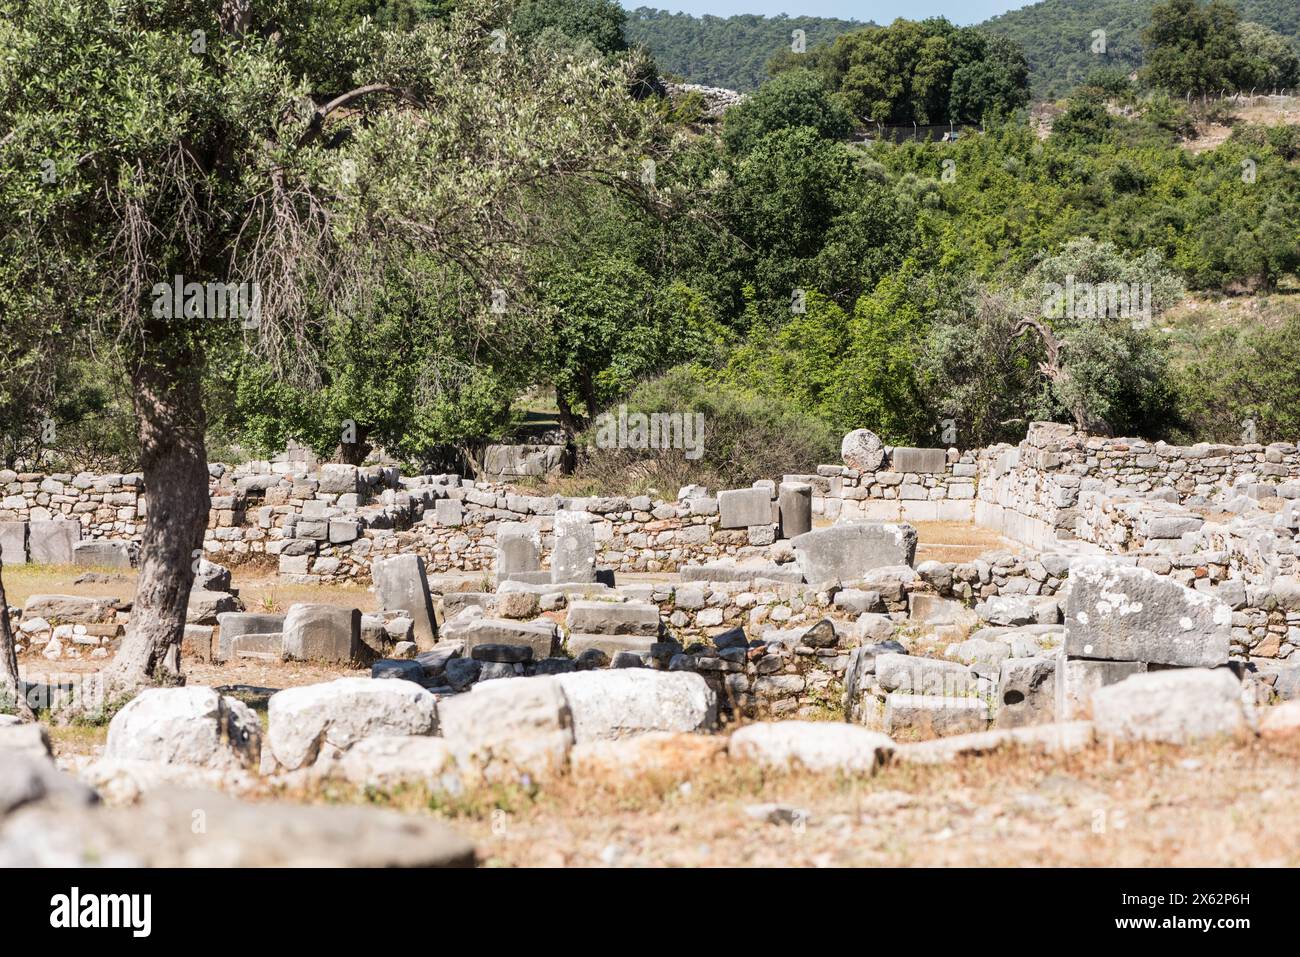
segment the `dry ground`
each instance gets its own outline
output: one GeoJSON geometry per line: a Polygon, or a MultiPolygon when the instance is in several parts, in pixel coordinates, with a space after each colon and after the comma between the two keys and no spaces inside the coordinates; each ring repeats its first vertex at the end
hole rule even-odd
{"type": "MultiPolygon", "coordinates": [[[[374,804],[412,814],[437,816],[474,841],[486,866],[1173,866],[1300,866],[1300,738],[1214,743],[1182,749],[1150,745],[1098,746],[1064,758],[1006,751],[939,766],[894,765],[870,777],[770,772],[728,762],[719,752],[723,739],[703,739],[658,770],[632,778],[608,771],[582,773],[529,790],[496,787],[451,800],[415,788],[390,792],[340,787],[306,793],[262,793],[251,800],[374,804]],[[789,821],[774,823],[750,809],[773,804],[786,808],[789,821]]],[[[55,728],[51,733],[60,757],[94,753],[103,747],[103,728],[55,728]]]]}

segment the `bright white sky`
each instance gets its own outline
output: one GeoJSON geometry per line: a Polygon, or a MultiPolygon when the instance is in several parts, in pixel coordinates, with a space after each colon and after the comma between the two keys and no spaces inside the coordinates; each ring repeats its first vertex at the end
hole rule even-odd
{"type": "Polygon", "coordinates": [[[888,23],[899,17],[917,20],[932,16],[942,16],[959,25],[969,25],[1010,10],[1029,5],[1032,0],[659,0],[619,0],[625,9],[632,10],[642,6],[692,14],[697,16],[708,14],[724,17],[739,14],[758,14],[772,16],[780,14],[831,17],[888,23]]]}

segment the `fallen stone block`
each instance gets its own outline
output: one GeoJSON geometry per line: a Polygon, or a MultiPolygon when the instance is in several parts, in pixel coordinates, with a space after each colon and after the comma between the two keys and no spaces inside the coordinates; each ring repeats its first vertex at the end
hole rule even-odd
{"type": "Polygon", "coordinates": [[[181,656],[193,657],[206,662],[213,660],[213,649],[215,629],[209,625],[197,625],[187,624],[184,629],[181,646],[181,656]]]}
{"type": "Polygon", "coordinates": [[[30,596],[24,604],[23,619],[42,618],[53,624],[69,623],[78,624],[105,623],[114,620],[117,603],[115,599],[62,595],[49,595],[39,594],[30,596]]]}
{"type": "Polygon", "coordinates": [[[271,696],[268,706],[269,725],[266,742],[277,764],[288,771],[311,765],[323,754],[345,751],[358,741],[373,735],[433,735],[439,728],[437,698],[415,682],[399,680],[376,680],[368,678],[341,678],[334,681],[285,689],[271,696]]]}
{"type": "Polygon", "coordinates": [[[1121,682],[1133,675],[1146,672],[1147,666],[1142,662],[1129,662],[1071,659],[1057,656],[1055,697],[1056,707],[1056,722],[1062,722],[1090,718],[1092,714],[1092,696],[1100,688],[1121,682]]]}
{"type": "Polygon", "coordinates": [[[423,558],[418,555],[401,555],[372,563],[371,570],[380,610],[402,610],[414,623],[414,640],[421,650],[431,649],[438,639],[438,631],[423,558]]]}
{"type": "Polygon", "coordinates": [[[73,543],[73,564],[82,567],[129,569],[133,567],[135,550],[132,542],[105,540],[87,540],[73,543]]]}
{"type": "Polygon", "coordinates": [[[977,690],[977,677],[968,666],[960,663],[925,657],[893,653],[876,655],[874,673],[881,688],[888,692],[899,691],[914,695],[954,697],[972,694],[977,690]]]}
{"type": "Polygon", "coordinates": [[[1119,564],[1105,559],[1087,558],[1071,562],[1067,610],[1065,652],[1073,657],[1144,662],[1196,667],[1211,667],[1228,662],[1232,608],[1214,596],[1185,587],[1170,578],[1139,567],[1119,564]]]}
{"type": "Polygon", "coordinates": [[[232,575],[230,569],[201,557],[192,588],[193,590],[202,591],[231,592],[232,586],[232,575]]]}
{"type": "Polygon", "coordinates": [[[568,702],[557,677],[542,676],[475,685],[472,691],[444,699],[440,708],[441,732],[464,774],[473,780],[480,777],[490,781],[517,782],[523,774],[537,781],[564,771],[574,740],[573,724],[568,702]]]}
{"type": "Polygon", "coordinates": [[[252,709],[235,698],[221,695],[212,688],[196,687],[147,689],[128,702],[113,718],[109,725],[105,753],[106,758],[156,762],[212,769],[256,769],[260,762],[262,738],[260,724],[252,709]]]}
{"type": "Polygon", "coordinates": [[[322,806],[243,802],[214,791],[171,789],[150,793],[136,806],[76,810],[37,805],[5,818],[0,829],[0,867],[102,866],[105,860],[123,867],[467,867],[475,865],[474,846],[446,826],[433,820],[363,806],[322,806]],[[203,809],[205,827],[196,833],[194,811],[203,809]]]}
{"type": "Polygon", "coordinates": [[[888,760],[894,749],[894,743],[885,735],[854,725],[831,722],[781,721],[749,724],[731,734],[727,751],[732,759],[749,761],[768,767],[815,772],[837,772],[870,774],[888,760]]]}
{"type": "Polygon", "coordinates": [[[325,778],[346,781],[358,787],[373,788],[391,788],[420,784],[432,792],[455,792],[459,778],[450,747],[441,737],[378,735],[359,740],[345,752],[323,760],[313,767],[313,772],[325,778]]]}
{"type": "Polygon", "coordinates": [[[656,637],[660,630],[660,619],[658,606],[648,602],[611,602],[578,600],[570,603],[566,623],[569,631],[590,634],[629,635],[656,637]]]}
{"type": "Polygon", "coordinates": [[[999,681],[996,727],[1003,729],[1052,723],[1056,716],[1056,672],[1057,660],[1053,658],[1031,657],[1005,660],[1001,663],[999,681]]]}
{"type": "Polygon", "coordinates": [[[343,663],[361,662],[363,656],[360,629],[360,610],[325,604],[293,604],[285,617],[282,632],[285,657],[292,660],[343,663]]]}
{"type": "Polygon", "coordinates": [[[194,624],[213,625],[217,624],[219,615],[243,610],[242,602],[235,596],[224,592],[197,591],[191,590],[187,610],[187,623],[194,624]]]}
{"type": "Polygon", "coordinates": [[[873,569],[889,566],[913,564],[918,534],[912,525],[862,522],[841,524],[805,533],[792,540],[797,565],[805,581],[816,584],[834,581],[856,581],[866,579],[873,569]]]}
{"type": "Polygon", "coordinates": [[[779,487],[778,500],[781,534],[783,538],[792,539],[812,530],[812,484],[797,482],[783,482],[779,487]]]}
{"type": "Polygon", "coordinates": [[[653,731],[628,738],[590,741],[576,744],[570,754],[570,770],[576,777],[614,775],[630,778],[651,774],[689,779],[705,767],[725,757],[727,742],[723,736],[653,731]]]}
{"type": "Polygon", "coordinates": [[[44,565],[72,564],[74,557],[74,545],[81,539],[81,526],[79,522],[62,520],[33,520],[28,523],[28,552],[31,564],[44,565]]]}
{"type": "Polygon", "coordinates": [[[623,738],[652,731],[695,732],[712,730],[717,720],[717,696],[700,675],[688,672],[666,672],[641,669],[576,672],[555,677],[568,701],[575,743],[623,738]]]}
{"type": "Polygon", "coordinates": [[[575,659],[592,649],[598,650],[612,661],[618,653],[627,652],[638,654],[650,654],[657,643],[656,638],[641,636],[613,635],[594,635],[570,633],[565,640],[568,651],[575,659]]]}
{"type": "Polygon", "coordinates": [[[225,612],[217,615],[217,625],[219,629],[215,656],[217,661],[226,661],[232,657],[235,640],[243,635],[282,634],[286,615],[243,612],[225,612]]]}
{"type": "Polygon", "coordinates": [[[1246,736],[1252,733],[1252,721],[1243,701],[1241,683],[1228,668],[1163,670],[1136,675],[1098,690],[1092,696],[1093,719],[1099,737],[1135,741],[1148,741],[1182,744],[1217,736],[1246,736]]]}
{"type": "Polygon", "coordinates": [[[1021,748],[1035,753],[1058,754],[1073,753],[1089,747],[1095,740],[1092,722],[1081,721],[969,733],[925,741],[898,744],[894,753],[894,761],[901,763],[932,764],[947,763],[963,757],[987,754],[1005,748],[1021,748]]]}
{"type": "Polygon", "coordinates": [[[457,632],[457,637],[464,639],[464,654],[471,657],[474,647],[482,645],[520,645],[530,647],[533,651],[533,656],[538,659],[552,656],[558,652],[559,639],[556,626],[548,618],[529,622],[478,616],[457,632]]]}
{"type": "Polygon", "coordinates": [[[893,692],[886,697],[884,712],[884,727],[887,734],[894,735],[905,732],[927,736],[942,736],[983,731],[988,727],[988,706],[982,699],[975,697],[957,697],[911,694],[893,692]]]}

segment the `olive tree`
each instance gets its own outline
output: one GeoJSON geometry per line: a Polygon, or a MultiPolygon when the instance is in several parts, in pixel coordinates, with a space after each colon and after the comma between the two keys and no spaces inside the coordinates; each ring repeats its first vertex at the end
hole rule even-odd
{"type": "Polygon", "coordinates": [[[420,254],[445,269],[462,321],[484,323],[524,301],[521,264],[548,196],[588,180],[635,188],[637,163],[657,149],[653,115],[627,96],[624,65],[567,59],[517,44],[498,24],[509,22],[510,9],[491,0],[464,3],[451,15],[399,32],[363,19],[321,47],[309,26],[320,4],[308,0],[121,0],[90,4],[69,0],[0,0],[0,283],[38,307],[43,318],[72,330],[97,325],[109,335],[132,386],[148,505],[131,627],[116,658],[102,671],[106,699],[116,701],[148,683],[181,682],[179,646],[209,506],[202,385],[206,356],[214,344],[240,338],[290,379],[310,383],[315,372],[313,333],[327,318],[372,298],[390,267],[420,254]],[[335,85],[338,63],[355,64],[345,85],[335,85]]]}

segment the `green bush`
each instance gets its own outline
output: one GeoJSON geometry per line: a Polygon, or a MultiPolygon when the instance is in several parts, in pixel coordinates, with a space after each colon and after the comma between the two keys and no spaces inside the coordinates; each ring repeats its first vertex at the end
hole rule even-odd
{"type": "Polygon", "coordinates": [[[595,489],[623,493],[653,489],[670,497],[683,485],[697,483],[713,489],[743,487],[762,477],[779,481],[783,474],[813,471],[818,464],[838,461],[840,433],[808,412],[793,398],[766,395],[729,380],[712,370],[696,365],[682,365],[638,386],[620,403],[611,407],[580,438],[580,453],[575,478],[595,489]],[[629,414],[658,412],[703,416],[703,434],[698,457],[687,458],[688,448],[650,449],[601,448],[601,434],[616,422],[621,404],[629,414]]]}

